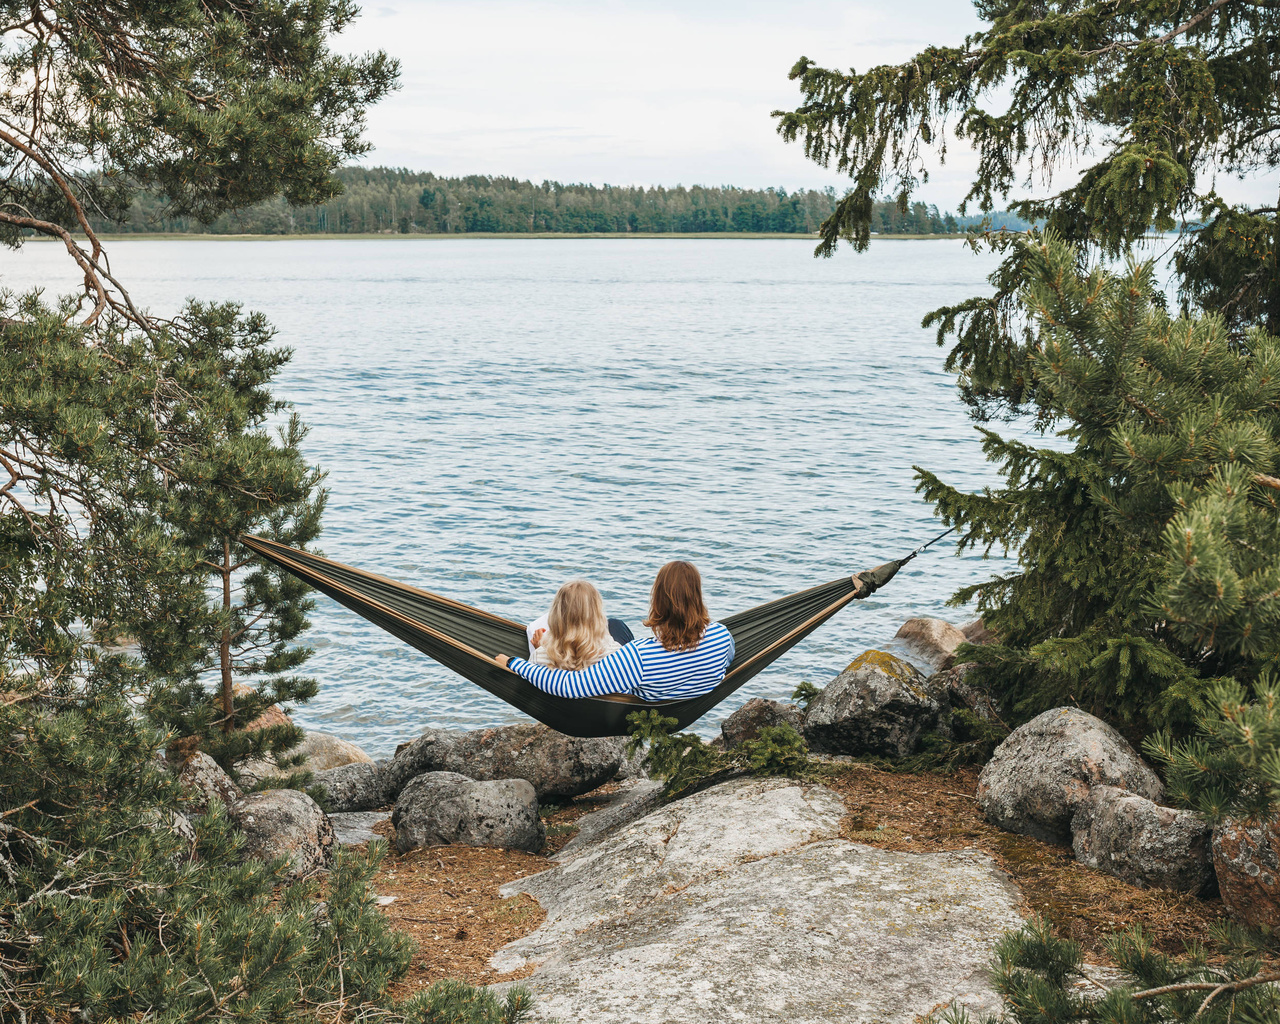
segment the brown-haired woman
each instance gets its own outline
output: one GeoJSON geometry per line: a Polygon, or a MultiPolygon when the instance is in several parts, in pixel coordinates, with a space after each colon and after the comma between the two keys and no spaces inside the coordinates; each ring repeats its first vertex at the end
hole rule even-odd
{"type": "Polygon", "coordinates": [[[675,561],[661,567],[651,591],[650,612],[644,623],[654,631],[654,637],[634,640],[579,672],[531,664],[524,659],[498,656],[496,661],[521,675],[540,689],[560,696],[579,697],[626,693],[650,702],[699,696],[715,688],[723,678],[734,654],[734,641],[727,628],[720,623],[711,621],[703,600],[700,573],[690,562],[675,561]]]}

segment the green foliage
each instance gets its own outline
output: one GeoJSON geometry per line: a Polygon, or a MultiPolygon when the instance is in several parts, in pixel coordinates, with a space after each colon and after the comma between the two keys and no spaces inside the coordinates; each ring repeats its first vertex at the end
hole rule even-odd
{"type": "Polygon", "coordinates": [[[384,850],[376,845],[365,858],[343,851],[321,894],[315,879],[285,884],[286,862],[240,861],[241,838],[219,808],[193,821],[194,836],[183,833],[177,784],[155,755],[164,737],[138,716],[129,699],[137,669],[119,655],[99,658],[82,684],[6,678],[0,719],[0,855],[0,1017],[50,1021],[75,1014],[121,1020],[146,1012],[148,1020],[180,1022],[218,1015],[239,1020],[314,1020],[317,1005],[346,1000],[351,1007],[382,1000],[389,985],[409,964],[408,938],[391,931],[368,893],[368,882],[384,850]]]}
{"type": "Polygon", "coordinates": [[[281,195],[294,204],[324,202],[339,191],[331,174],[341,162],[369,149],[361,137],[367,107],[394,86],[398,65],[382,53],[345,58],[328,49],[328,37],[343,30],[359,11],[349,0],[244,5],[183,0],[165,3],[66,5],[50,0],[29,3],[0,1],[0,58],[5,86],[0,98],[6,121],[0,139],[0,237],[13,243],[24,227],[55,235],[48,225],[85,225],[86,210],[122,217],[140,187],[162,197],[171,214],[189,215],[207,224],[225,212],[281,195]],[[99,168],[100,176],[76,173],[88,167],[99,168]]]}
{"type": "Polygon", "coordinates": [[[807,746],[798,732],[788,724],[762,727],[757,737],[745,741],[737,748],[725,751],[704,743],[698,736],[688,733],[671,733],[677,721],[652,710],[629,713],[630,738],[627,745],[627,757],[633,757],[641,748],[648,747],[644,763],[651,776],[661,779],[665,784],[665,795],[675,797],[728,777],[743,774],[766,776],[786,775],[797,777],[805,775],[810,769],[807,746]]]}
{"type": "Polygon", "coordinates": [[[822,689],[807,681],[802,681],[795,689],[791,696],[792,701],[796,702],[803,710],[807,711],[810,705],[822,692],[822,689]]]}
{"type": "Polygon", "coordinates": [[[446,980],[433,983],[426,991],[411,998],[397,1008],[396,1017],[405,1024],[520,1024],[529,1018],[532,1002],[529,991],[520,986],[512,986],[501,999],[488,989],[474,987],[458,981],[446,980]]]}
{"type": "Polygon", "coordinates": [[[1254,700],[1247,700],[1244,687],[1232,680],[1219,682],[1209,693],[1208,709],[1200,718],[1196,736],[1179,741],[1164,730],[1145,740],[1144,749],[1152,759],[1163,766],[1169,797],[1176,802],[1197,810],[1216,825],[1228,816],[1259,819],[1267,818],[1280,799],[1280,689],[1271,673],[1266,673],[1254,684],[1254,700]]]}
{"type": "MultiPolygon", "coordinates": [[[[1179,230],[1175,262],[1186,309],[1214,310],[1237,341],[1251,325],[1266,324],[1271,334],[1280,334],[1280,221],[1276,206],[1230,206],[1209,187],[1217,174],[1249,175],[1280,164],[1280,53],[1273,44],[1280,32],[1280,11],[1273,6],[1186,0],[1117,4],[1102,0],[991,0],[976,7],[986,25],[958,46],[931,46],[904,62],[859,72],[822,68],[802,57],[791,71],[803,98],[794,110],[774,112],[782,137],[801,142],[808,158],[850,176],[853,186],[821,228],[820,254],[829,255],[843,237],[862,250],[869,242],[873,198],[889,192],[904,204],[929,175],[930,154],[945,162],[950,138],[976,150],[977,165],[965,202],[990,212],[1017,190],[1050,181],[1055,170],[1070,169],[1074,183],[1053,195],[1014,200],[1011,210],[1091,252],[1117,255],[1150,230],[1179,230]]],[[[947,365],[961,374],[962,393],[981,416],[1031,400],[1022,377],[1028,342],[1019,302],[1022,255],[1003,233],[986,239],[1007,256],[991,279],[996,293],[935,311],[925,319],[956,340],[947,365]]]]}
{"type": "Polygon", "coordinates": [[[139,326],[112,315],[87,328],[67,321],[68,306],[53,308],[33,297],[0,299],[5,344],[0,352],[0,460],[11,469],[11,485],[0,499],[0,578],[7,583],[0,601],[6,614],[0,636],[0,676],[11,672],[48,678],[75,676],[96,647],[126,642],[139,655],[153,720],[181,735],[202,736],[207,750],[228,768],[248,757],[285,751],[301,738],[291,725],[249,733],[231,731],[274,704],[304,701],[314,693],[314,681],[292,674],[311,652],[294,643],[307,624],[305,588],[282,573],[251,565],[230,538],[254,530],[303,545],[317,534],[323,501],[319,474],[306,463],[299,446],[306,432],[294,417],[275,436],[266,428],[282,407],[270,397],[269,384],[290,353],[271,347],[272,332],[260,315],[244,316],[235,305],[190,304],[179,321],[139,326]],[[230,701],[234,675],[258,682],[230,701]],[[211,668],[222,683],[210,692],[204,681],[211,668]],[[217,599],[208,601],[211,576],[217,599]]]}
{"type": "MultiPolygon", "coordinates": [[[[1256,942],[1256,938],[1229,924],[1218,931],[1220,957],[1210,966],[1203,948],[1191,947],[1183,957],[1170,957],[1156,950],[1141,928],[1111,937],[1107,948],[1119,968],[1134,981],[1102,993],[1078,991],[1072,983],[1086,977],[1079,944],[1056,937],[1044,919],[1033,918],[1020,932],[1006,934],[997,944],[995,969],[996,987],[1007,1002],[1003,1020],[1020,1024],[1070,1024],[1088,1022],[1100,1024],[1256,1024],[1274,1021],[1280,1013],[1280,994],[1272,983],[1278,975],[1267,971],[1260,954],[1269,950],[1256,942]]],[[[957,1024],[970,1021],[968,1013],[955,1009],[946,1018],[957,1024]]],[[[993,1016],[987,1024],[998,1024],[993,1016]]]]}
{"type": "MultiPolygon", "coordinates": [[[[345,167],[334,174],[343,191],[320,205],[291,207],[283,196],[227,213],[206,226],[192,216],[176,215],[163,201],[146,192],[135,195],[128,209],[113,217],[89,217],[96,231],[284,234],[289,233],[458,233],[481,232],[524,233],[742,233],[813,233],[836,206],[835,190],[746,189],[731,187],[650,187],[570,184],[547,180],[540,184],[499,176],[470,175],[457,179],[393,168],[345,167]]],[[[947,234],[961,231],[965,220],[918,202],[904,210],[888,201],[874,204],[872,230],[882,234],[947,234]]],[[[1006,216],[1000,220],[1021,223],[1019,218],[1006,216]]]]}
{"type": "Polygon", "coordinates": [[[1157,300],[1150,266],[1131,262],[1123,274],[1080,269],[1075,250],[1050,234],[1016,245],[1026,284],[1020,295],[1030,325],[1021,386],[1038,404],[1042,429],[1055,429],[1064,444],[1042,449],[983,428],[984,449],[1004,477],[1002,485],[975,496],[958,491],[919,469],[920,488],[946,521],[961,526],[962,545],[1017,549],[1021,571],[961,590],[956,601],[977,597],[982,615],[1001,642],[967,649],[974,677],[1022,718],[1068,702],[1138,731],[1164,726],[1184,734],[1205,708],[1214,678],[1254,679],[1280,656],[1279,496],[1269,482],[1280,460],[1280,342],[1254,328],[1245,347],[1232,342],[1220,317],[1172,318],[1157,300]]]}
{"type": "MultiPolygon", "coordinates": [[[[190,304],[171,320],[140,312],[109,265],[84,211],[123,212],[138,187],[150,188],[175,210],[207,221],[238,205],[282,195],[292,202],[321,202],[337,192],[329,171],[365,148],[358,136],[366,105],[393,83],[394,65],[380,54],[349,60],[331,54],[325,40],[356,13],[346,0],[238,5],[194,1],[162,4],[0,4],[0,239],[16,245],[30,230],[60,239],[84,278],[83,292],[52,305],[33,295],[0,299],[0,751],[0,1020],[303,1021],[387,1017],[387,987],[408,968],[409,943],[374,906],[368,887],[383,848],[362,857],[342,852],[328,878],[288,882],[285,862],[244,860],[242,838],[219,807],[190,823],[157,751],[187,734],[199,736],[228,766],[247,755],[286,750],[298,737],[290,726],[246,736],[233,731],[272,702],[306,699],[315,685],[293,674],[310,653],[298,644],[309,605],[298,583],[248,562],[234,539],[249,529],[301,545],[317,536],[323,503],[319,475],[302,457],[303,427],[270,392],[289,352],[273,347],[270,325],[232,305],[190,304]],[[259,682],[258,691],[228,699],[236,675],[259,682]],[[216,696],[202,686],[211,668],[220,676],[216,696]]],[[[475,1020],[515,1018],[515,1005],[495,1017],[477,995],[475,1020]]]]}

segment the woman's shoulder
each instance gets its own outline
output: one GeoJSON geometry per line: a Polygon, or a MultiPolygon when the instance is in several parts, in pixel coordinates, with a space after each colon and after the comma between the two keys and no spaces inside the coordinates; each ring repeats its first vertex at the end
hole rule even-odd
{"type": "Polygon", "coordinates": [[[718,621],[713,621],[707,626],[703,636],[704,641],[710,640],[719,641],[733,638],[727,626],[718,621]]]}

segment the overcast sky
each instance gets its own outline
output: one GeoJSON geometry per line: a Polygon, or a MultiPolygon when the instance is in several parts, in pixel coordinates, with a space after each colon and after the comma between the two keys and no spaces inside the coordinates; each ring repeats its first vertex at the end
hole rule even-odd
{"type": "MultiPolygon", "coordinates": [[[[371,111],[368,136],[376,148],[363,162],[455,175],[475,173],[612,184],[717,185],[845,188],[847,181],[805,160],[798,145],[785,143],[776,135],[770,110],[796,106],[800,93],[786,73],[802,54],[826,66],[859,69],[903,60],[929,43],[956,44],[979,25],[968,0],[900,0],[896,3],[822,0],[646,1],[638,0],[372,0],[337,45],[346,50],[384,49],[402,61],[402,88],[371,111]]],[[[954,149],[918,197],[953,209],[965,193],[974,161],[968,152],[954,149]]],[[[1275,198],[1274,180],[1225,189],[1241,198],[1275,198]]]]}

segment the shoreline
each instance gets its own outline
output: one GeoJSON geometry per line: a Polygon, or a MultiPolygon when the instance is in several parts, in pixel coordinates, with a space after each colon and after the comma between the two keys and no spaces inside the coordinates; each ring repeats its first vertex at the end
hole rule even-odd
{"type": "MultiPolygon", "coordinates": [[[[656,240],[664,239],[729,240],[766,240],[773,239],[818,242],[821,236],[813,234],[750,232],[654,233],[628,232],[569,233],[563,232],[529,233],[474,232],[470,233],[320,233],[252,234],[161,232],[133,232],[129,233],[99,233],[96,237],[105,242],[136,240],[202,240],[225,241],[360,240],[437,241],[477,239],[577,240],[581,239],[656,240]]],[[[964,240],[965,234],[875,234],[872,240],[964,240]]],[[[43,236],[33,236],[23,240],[58,242],[62,240],[43,236]]]]}

